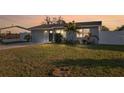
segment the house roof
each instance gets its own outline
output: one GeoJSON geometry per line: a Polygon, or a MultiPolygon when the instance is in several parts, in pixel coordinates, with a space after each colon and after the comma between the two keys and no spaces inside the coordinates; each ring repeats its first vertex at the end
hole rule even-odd
{"type": "MultiPolygon", "coordinates": [[[[36,26],[28,28],[27,28],[20,26],[17,25],[13,26],[6,27],[2,28],[0,28],[0,30],[12,28],[16,27],[19,28],[27,30],[40,29],[60,29],[65,28],[66,24],[52,24],[46,25],[48,24],[44,24],[36,26]]],[[[93,21],[89,22],[76,22],[77,27],[84,27],[97,26],[101,26],[102,25],[102,21],[93,21]]]]}
{"type": "Polygon", "coordinates": [[[41,25],[40,25],[29,28],[27,28],[31,30],[34,29],[40,29],[38,28],[43,29],[47,29],[60,28],[64,28],[65,26],[65,24],[52,24],[46,25],[48,24],[43,24],[41,25]]]}
{"type": "Polygon", "coordinates": [[[84,25],[102,25],[102,21],[92,21],[90,22],[77,22],[76,24],[77,26],[84,25]]]}
{"type": "MultiPolygon", "coordinates": [[[[44,24],[36,26],[35,26],[27,29],[32,30],[36,29],[34,30],[39,29],[54,29],[55,28],[56,29],[61,28],[65,28],[66,24],[52,24],[46,25],[48,24],[44,24]]],[[[89,22],[76,22],[77,27],[82,27],[85,26],[83,27],[88,26],[101,26],[102,25],[102,21],[93,21],[89,22]]]]}
{"type": "Polygon", "coordinates": [[[22,29],[27,30],[29,29],[21,26],[15,25],[16,26],[11,26],[0,28],[0,30],[8,29],[11,28],[15,28],[16,27],[22,29]]]}

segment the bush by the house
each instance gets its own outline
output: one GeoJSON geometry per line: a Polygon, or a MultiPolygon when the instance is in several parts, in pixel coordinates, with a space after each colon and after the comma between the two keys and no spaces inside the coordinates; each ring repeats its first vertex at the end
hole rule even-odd
{"type": "Polygon", "coordinates": [[[60,33],[56,33],[55,36],[55,42],[57,43],[61,43],[62,42],[62,38],[63,38],[61,34],[60,33]]]}
{"type": "Polygon", "coordinates": [[[28,43],[31,39],[31,35],[29,34],[25,36],[24,38],[28,43]]]}

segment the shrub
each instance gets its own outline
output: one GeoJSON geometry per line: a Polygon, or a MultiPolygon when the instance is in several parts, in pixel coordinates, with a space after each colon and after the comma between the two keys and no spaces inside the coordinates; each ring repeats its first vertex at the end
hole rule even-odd
{"type": "Polygon", "coordinates": [[[55,36],[55,43],[61,43],[62,42],[62,38],[63,38],[61,34],[60,33],[56,33],[55,36]]]}
{"type": "Polygon", "coordinates": [[[25,36],[24,38],[28,43],[31,39],[31,35],[29,34],[25,36]]]}

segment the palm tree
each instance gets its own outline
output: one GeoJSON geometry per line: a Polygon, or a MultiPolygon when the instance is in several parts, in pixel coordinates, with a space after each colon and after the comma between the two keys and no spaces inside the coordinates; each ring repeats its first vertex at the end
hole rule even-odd
{"type": "Polygon", "coordinates": [[[76,21],[72,21],[72,22],[67,23],[66,27],[67,35],[66,34],[67,38],[67,41],[70,43],[75,43],[76,41],[76,27],[77,29],[75,22],[76,21]]]}

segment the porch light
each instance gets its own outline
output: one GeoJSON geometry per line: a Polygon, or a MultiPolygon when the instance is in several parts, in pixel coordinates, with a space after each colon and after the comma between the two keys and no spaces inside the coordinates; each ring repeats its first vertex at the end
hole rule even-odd
{"type": "Polygon", "coordinates": [[[53,31],[50,31],[50,33],[53,33],[53,31]]]}

